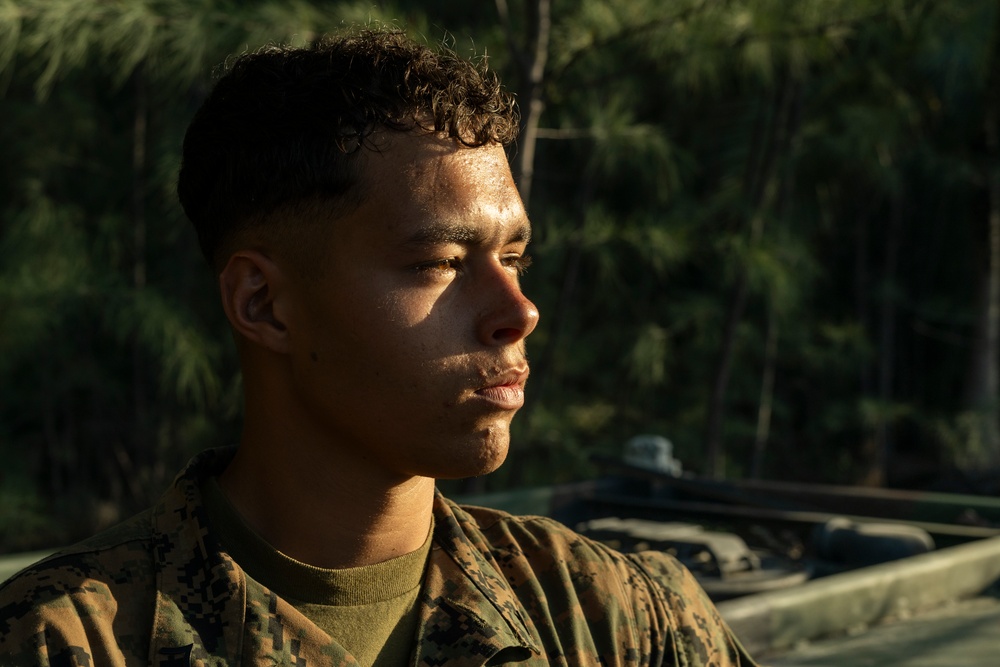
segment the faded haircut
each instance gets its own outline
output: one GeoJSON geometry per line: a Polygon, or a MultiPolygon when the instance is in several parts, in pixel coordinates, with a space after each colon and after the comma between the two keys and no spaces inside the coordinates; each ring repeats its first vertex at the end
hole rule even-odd
{"type": "Polygon", "coordinates": [[[177,191],[183,208],[196,229],[202,252],[211,265],[221,269],[239,235],[269,233],[268,225],[286,226],[300,214],[319,209],[339,215],[360,204],[358,156],[365,149],[378,150],[372,136],[379,131],[442,133],[471,148],[493,143],[507,146],[518,136],[518,114],[513,100],[483,60],[473,64],[443,46],[435,50],[415,42],[396,29],[362,29],[323,39],[308,47],[270,46],[234,59],[194,117],[186,133],[177,191]]]}

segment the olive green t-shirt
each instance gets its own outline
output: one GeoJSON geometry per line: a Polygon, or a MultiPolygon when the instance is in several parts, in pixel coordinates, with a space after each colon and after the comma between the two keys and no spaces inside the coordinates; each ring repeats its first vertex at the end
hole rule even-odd
{"type": "Polygon", "coordinates": [[[203,487],[204,503],[212,526],[226,550],[251,578],[273,590],[350,652],[363,665],[386,667],[407,665],[415,643],[418,615],[416,603],[430,549],[432,529],[422,547],[411,553],[374,565],[341,569],[326,569],[314,567],[296,560],[275,549],[249,527],[226,497],[215,477],[209,477],[203,487]]]}

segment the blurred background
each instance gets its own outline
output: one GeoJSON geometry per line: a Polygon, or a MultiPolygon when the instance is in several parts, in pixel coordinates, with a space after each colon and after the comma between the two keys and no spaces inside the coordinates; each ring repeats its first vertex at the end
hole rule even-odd
{"type": "Polygon", "coordinates": [[[685,469],[710,478],[756,478],[997,493],[1000,458],[1000,0],[560,0],[337,2],[294,0],[0,0],[0,535],[0,552],[56,546],[82,537],[151,504],[191,455],[204,448],[237,442],[241,411],[238,369],[211,275],[173,193],[183,132],[225,58],[273,42],[304,43],[345,25],[387,21],[432,44],[444,41],[465,57],[485,57],[519,99],[524,131],[510,158],[537,235],[523,288],[542,310],[541,324],[528,342],[534,369],[507,465],[487,478],[446,484],[450,491],[488,491],[589,478],[599,473],[593,455],[616,455],[634,434],[665,435],[685,469]]]}

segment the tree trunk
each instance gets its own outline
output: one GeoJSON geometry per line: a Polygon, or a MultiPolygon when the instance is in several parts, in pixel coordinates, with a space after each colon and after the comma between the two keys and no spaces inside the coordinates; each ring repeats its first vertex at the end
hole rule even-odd
{"type": "Polygon", "coordinates": [[[750,477],[754,479],[760,479],[763,466],[763,461],[770,430],[771,417],[773,409],[773,395],[777,353],[778,333],[778,327],[777,316],[773,306],[768,309],[768,315],[764,365],[753,454],[750,477]]]}
{"type": "MultiPolygon", "coordinates": [[[[133,144],[132,167],[133,177],[132,200],[133,234],[133,308],[137,309],[147,278],[146,252],[147,230],[145,211],[147,124],[148,114],[147,88],[142,69],[138,68],[133,77],[135,92],[135,105],[133,125],[133,144]]],[[[140,323],[136,322],[136,328],[132,335],[132,371],[133,421],[132,448],[129,454],[135,469],[141,469],[147,458],[148,448],[147,426],[148,412],[146,401],[146,381],[139,329],[140,323]]]]}
{"type": "Polygon", "coordinates": [[[528,208],[533,181],[534,164],[539,122],[544,108],[543,87],[548,56],[549,41],[551,30],[551,0],[531,0],[525,4],[526,36],[524,45],[519,45],[514,37],[514,29],[510,20],[507,0],[495,0],[499,16],[507,37],[514,61],[519,65],[521,125],[520,135],[516,147],[516,153],[512,159],[512,172],[524,205],[528,208]]]}
{"type": "Polygon", "coordinates": [[[51,366],[47,363],[42,366],[40,376],[43,387],[42,398],[43,421],[42,438],[41,466],[45,473],[46,486],[45,490],[51,497],[56,498],[62,497],[65,491],[63,472],[61,445],[58,429],[55,402],[53,398],[55,394],[55,383],[51,366]]]}
{"type": "Polygon", "coordinates": [[[903,210],[905,196],[901,190],[893,195],[887,232],[879,322],[878,389],[879,407],[875,431],[876,443],[873,482],[879,486],[884,485],[887,479],[892,450],[890,407],[894,397],[893,390],[896,352],[895,347],[897,288],[896,277],[902,230],[903,210]]]}
{"type": "Polygon", "coordinates": [[[987,96],[985,127],[987,154],[987,179],[989,210],[988,215],[988,246],[989,250],[987,303],[986,308],[986,355],[983,360],[986,371],[986,389],[985,396],[990,414],[990,434],[989,443],[995,456],[998,443],[997,422],[997,403],[1000,392],[1000,370],[997,357],[1000,346],[1000,1],[997,5],[997,22],[994,32],[994,45],[991,57],[987,96]]]}
{"type": "MultiPolygon", "coordinates": [[[[749,247],[757,246],[763,235],[764,213],[777,190],[775,170],[782,155],[787,155],[798,118],[796,111],[798,97],[801,93],[799,83],[788,73],[776,94],[770,125],[759,141],[755,139],[752,143],[748,161],[760,167],[747,167],[744,188],[751,212],[747,230],[749,247]],[[762,156],[758,146],[764,147],[762,156]]],[[[742,259],[736,273],[727,306],[722,339],[713,375],[713,381],[706,420],[705,455],[705,475],[714,478],[722,478],[724,471],[724,456],[721,431],[725,421],[725,398],[728,388],[736,340],[736,331],[742,319],[748,295],[748,268],[742,259]]]]}
{"type": "Polygon", "coordinates": [[[982,291],[980,318],[967,381],[967,399],[971,409],[981,415],[981,435],[986,449],[984,462],[995,464],[1000,460],[1000,423],[997,418],[1000,399],[1000,367],[997,362],[1000,349],[1000,2],[998,2],[985,92],[983,126],[985,141],[985,180],[988,203],[987,228],[987,267],[984,276],[985,287],[982,291]]]}

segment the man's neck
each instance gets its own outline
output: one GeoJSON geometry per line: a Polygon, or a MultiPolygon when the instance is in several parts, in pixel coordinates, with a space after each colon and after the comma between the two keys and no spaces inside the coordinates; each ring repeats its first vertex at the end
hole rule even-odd
{"type": "Polygon", "coordinates": [[[424,543],[430,525],[433,500],[434,480],[426,477],[414,477],[402,480],[382,480],[356,460],[338,460],[329,450],[313,447],[292,457],[280,442],[259,443],[244,439],[235,457],[218,479],[223,491],[250,526],[276,549],[297,560],[318,567],[330,569],[370,565],[412,552],[424,543]]]}

